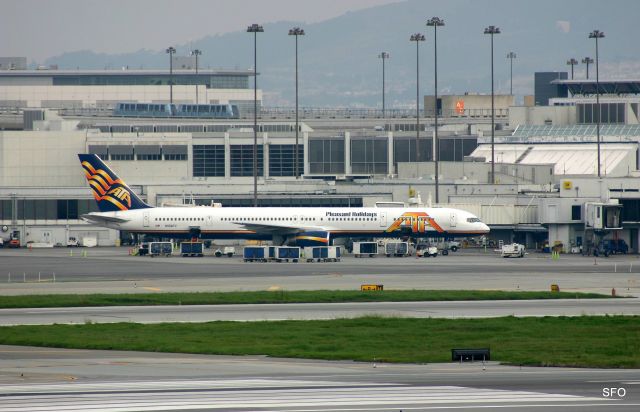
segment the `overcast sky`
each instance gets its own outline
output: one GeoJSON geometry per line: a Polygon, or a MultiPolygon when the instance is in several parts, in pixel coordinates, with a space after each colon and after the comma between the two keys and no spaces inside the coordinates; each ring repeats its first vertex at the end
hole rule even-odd
{"type": "Polygon", "coordinates": [[[86,50],[109,53],[136,51],[143,48],[159,50],[171,44],[182,44],[208,35],[243,30],[251,23],[261,24],[285,20],[309,23],[325,20],[351,11],[399,1],[396,0],[200,0],[0,0],[1,9],[0,16],[0,56],[26,56],[29,61],[40,61],[67,51],[86,50]]]}

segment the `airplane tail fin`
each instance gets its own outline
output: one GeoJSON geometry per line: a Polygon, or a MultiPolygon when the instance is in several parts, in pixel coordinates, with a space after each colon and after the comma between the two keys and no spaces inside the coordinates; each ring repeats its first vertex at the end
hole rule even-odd
{"type": "Polygon", "coordinates": [[[79,158],[89,185],[93,193],[95,199],[101,212],[131,210],[149,208],[151,207],[144,202],[95,154],[78,154],[79,158]]]}

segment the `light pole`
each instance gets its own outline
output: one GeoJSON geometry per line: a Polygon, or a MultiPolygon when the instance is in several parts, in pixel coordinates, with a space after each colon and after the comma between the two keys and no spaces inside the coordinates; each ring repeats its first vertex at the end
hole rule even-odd
{"type": "Polygon", "coordinates": [[[169,54],[170,64],[170,78],[169,82],[170,86],[170,104],[173,104],[173,94],[172,90],[173,82],[173,75],[172,68],[173,56],[176,52],[175,48],[171,46],[172,47],[170,47],[166,49],[166,53],[169,54]]]}
{"type": "Polygon", "coordinates": [[[416,33],[410,36],[410,41],[414,41],[416,44],[416,155],[417,171],[419,175],[420,151],[420,129],[419,112],[420,108],[419,99],[419,43],[426,40],[425,36],[420,33],[416,33]]]}
{"type": "Polygon", "coordinates": [[[435,174],[435,201],[437,205],[439,202],[439,151],[438,128],[438,99],[437,76],[437,27],[445,25],[444,20],[437,17],[433,17],[427,21],[426,26],[434,26],[434,142],[433,140],[435,154],[434,158],[435,174]]]}
{"type": "Polygon", "coordinates": [[[263,26],[257,24],[253,24],[247,28],[247,32],[254,34],[254,133],[253,156],[254,197],[254,207],[258,207],[257,186],[257,178],[258,174],[257,165],[257,33],[264,32],[263,26]]]}
{"type": "Polygon", "coordinates": [[[492,119],[491,123],[492,127],[491,134],[491,184],[495,184],[495,142],[494,137],[495,133],[494,100],[494,57],[493,59],[494,51],[494,41],[493,43],[494,34],[499,34],[501,33],[499,28],[495,26],[490,26],[484,29],[484,34],[489,34],[491,38],[491,119],[492,119]]]}
{"type": "Polygon", "coordinates": [[[195,66],[196,82],[195,80],[196,86],[196,106],[198,103],[198,85],[197,81],[198,69],[198,56],[202,54],[202,50],[196,49],[191,52],[191,55],[195,56],[195,66]]]}
{"type": "Polygon", "coordinates": [[[515,52],[512,51],[508,53],[506,57],[509,59],[510,59],[510,95],[513,96],[513,90],[512,86],[513,84],[513,60],[517,57],[515,52]]]}
{"type": "Polygon", "coordinates": [[[589,79],[589,64],[595,63],[593,59],[589,57],[586,57],[582,59],[582,63],[585,64],[586,64],[586,79],[589,79]]]}
{"type": "Polygon", "coordinates": [[[598,39],[606,37],[604,33],[598,30],[594,30],[589,34],[589,38],[594,38],[596,46],[596,94],[597,118],[597,160],[598,164],[597,166],[598,178],[602,177],[601,176],[601,167],[600,163],[601,155],[601,144],[600,131],[601,113],[601,109],[599,101],[599,62],[598,39]]]}
{"type": "Polygon", "coordinates": [[[295,142],[294,157],[295,155],[294,164],[295,164],[294,173],[297,180],[300,176],[299,171],[299,119],[298,96],[298,36],[302,36],[305,35],[305,31],[299,27],[295,27],[290,29],[288,33],[291,36],[295,36],[295,93],[296,119],[295,142]]]}
{"type": "Polygon", "coordinates": [[[386,52],[381,52],[378,56],[382,61],[382,114],[383,120],[385,117],[385,60],[390,58],[390,54],[386,52]]]}
{"type": "Polygon", "coordinates": [[[578,64],[578,61],[574,58],[570,58],[567,62],[566,64],[571,66],[571,78],[573,81],[574,77],[574,66],[578,64]]]}

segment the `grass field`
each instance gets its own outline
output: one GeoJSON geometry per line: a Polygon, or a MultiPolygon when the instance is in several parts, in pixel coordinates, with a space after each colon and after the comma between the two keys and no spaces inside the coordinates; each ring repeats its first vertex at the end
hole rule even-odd
{"type": "Polygon", "coordinates": [[[575,299],[606,298],[610,296],[590,293],[523,291],[427,290],[392,290],[367,292],[343,290],[291,291],[273,291],[214,292],[206,293],[162,293],[116,294],[60,295],[44,295],[0,296],[0,308],[72,307],[101,306],[181,305],[296,303],[376,302],[387,301],[451,301],[496,300],[555,299],[575,299]]]}
{"type": "Polygon", "coordinates": [[[0,327],[0,344],[40,346],[71,348],[125,350],[233,355],[265,355],[280,357],[389,362],[449,362],[452,348],[490,347],[492,360],[518,365],[640,368],[640,317],[627,316],[597,317],[571,317],[460,319],[427,319],[370,317],[319,321],[237,322],[138,324],[131,323],[0,327]]]}

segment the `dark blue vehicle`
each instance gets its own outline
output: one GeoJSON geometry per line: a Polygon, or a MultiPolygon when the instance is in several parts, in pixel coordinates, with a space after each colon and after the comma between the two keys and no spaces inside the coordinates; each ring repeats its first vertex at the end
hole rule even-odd
{"type": "Polygon", "coordinates": [[[618,254],[627,254],[629,249],[627,244],[626,244],[625,240],[621,239],[614,240],[614,239],[603,240],[601,249],[605,255],[618,254]]]}

